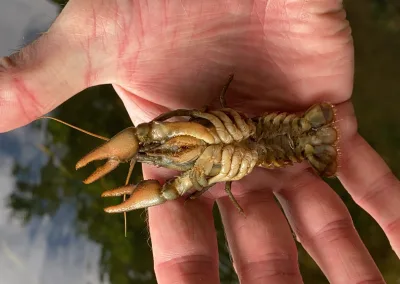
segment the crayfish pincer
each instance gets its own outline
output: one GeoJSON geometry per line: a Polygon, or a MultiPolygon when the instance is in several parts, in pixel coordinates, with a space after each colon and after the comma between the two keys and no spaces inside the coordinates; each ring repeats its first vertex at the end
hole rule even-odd
{"type": "Polygon", "coordinates": [[[137,153],[139,147],[139,143],[136,134],[137,130],[133,127],[129,127],[122,131],[116,135],[109,141],[92,151],[81,159],[80,159],[76,165],[76,169],[79,169],[85,166],[89,163],[95,160],[109,159],[103,166],[99,168],[83,182],[86,184],[92,183],[113,170],[122,162],[123,163],[129,161],[133,159],[137,153]]]}

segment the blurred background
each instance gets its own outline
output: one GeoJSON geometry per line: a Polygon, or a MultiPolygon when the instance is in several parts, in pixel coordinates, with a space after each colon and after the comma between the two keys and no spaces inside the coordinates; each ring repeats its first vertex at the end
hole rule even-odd
{"type": "MultiPolygon", "coordinates": [[[[100,142],[96,139],[80,134],[65,126],[51,121],[40,121],[0,136],[0,283],[17,284],[29,282],[30,284],[65,283],[87,284],[100,282],[117,284],[136,283],[156,283],[153,270],[153,264],[145,211],[137,211],[128,214],[128,238],[124,237],[123,216],[104,214],[103,208],[110,202],[99,197],[102,191],[121,185],[125,178],[127,167],[121,167],[113,172],[112,176],[90,185],[85,185],[81,182],[95,166],[78,172],[74,170],[76,161],[100,142]]],[[[356,58],[355,86],[353,100],[358,118],[360,132],[389,165],[396,175],[400,178],[400,120],[399,116],[400,96],[400,3],[396,0],[346,0],[345,5],[352,27],[355,44],[356,58]]],[[[0,5],[0,56],[8,55],[46,31],[67,1],[63,0],[1,0],[0,5]]],[[[88,89],[56,109],[51,115],[88,130],[109,137],[131,124],[123,105],[110,86],[102,86],[88,89]]],[[[345,202],[351,213],[357,229],[388,283],[400,283],[400,262],[392,251],[384,234],[374,220],[356,205],[337,181],[329,181],[345,202]]],[[[215,225],[217,229],[220,255],[220,274],[222,283],[239,283],[231,265],[219,215],[215,208],[215,225]]],[[[299,245],[299,261],[305,283],[328,283],[318,267],[299,245]]],[[[135,168],[134,180],[141,179],[140,166],[135,168]]]]}

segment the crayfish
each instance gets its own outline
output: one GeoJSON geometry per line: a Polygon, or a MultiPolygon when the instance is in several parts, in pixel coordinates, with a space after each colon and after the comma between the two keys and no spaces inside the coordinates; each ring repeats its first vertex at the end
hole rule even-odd
{"type": "Polygon", "coordinates": [[[249,175],[255,167],[271,168],[279,168],[306,160],[319,175],[330,177],[335,175],[337,168],[337,141],[338,135],[335,125],[335,107],[328,103],[315,104],[302,114],[279,112],[266,113],[262,116],[249,118],[244,114],[227,107],[225,101],[225,92],[233,78],[232,74],[220,95],[221,108],[214,110],[206,109],[200,110],[178,109],[160,115],[150,122],[125,129],[78,161],[75,169],[80,169],[92,161],[107,159],[106,163],[100,167],[83,182],[87,184],[92,183],[112,171],[121,163],[131,163],[126,185],[104,192],[101,197],[124,196],[131,196],[118,205],[109,207],[104,210],[109,213],[118,213],[162,204],[169,200],[173,200],[185,195],[192,199],[196,198],[218,182],[225,182],[225,189],[228,195],[240,212],[244,212],[231,193],[231,183],[249,175]],[[135,162],[151,164],[180,171],[180,176],[169,179],[163,184],[156,180],[144,180],[135,185],[127,184],[135,162]],[[176,117],[183,118],[178,121],[166,121],[176,117]]]}

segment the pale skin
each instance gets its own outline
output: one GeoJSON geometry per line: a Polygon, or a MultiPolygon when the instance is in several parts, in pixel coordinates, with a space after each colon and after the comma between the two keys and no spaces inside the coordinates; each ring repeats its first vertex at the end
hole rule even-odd
{"type": "MultiPolygon", "coordinates": [[[[272,110],[304,110],[315,102],[328,101],[337,105],[340,131],[341,162],[338,177],[355,201],[377,221],[386,234],[395,253],[400,257],[400,183],[379,156],[357,132],[357,123],[350,100],[353,82],[353,46],[350,28],[340,1],[329,0],[253,1],[193,1],[71,0],[48,32],[35,42],[9,58],[0,59],[0,131],[5,132],[27,124],[50,111],[72,96],[89,86],[111,83],[123,101],[134,123],[149,121],[165,111],[180,108],[200,108],[206,105],[218,105],[218,95],[228,75],[233,72],[236,76],[227,93],[227,106],[251,114],[272,110]]],[[[159,283],[219,283],[217,245],[211,208],[216,201],[221,212],[235,268],[242,283],[302,283],[291,226],[300,242],[317,263],[331,283],[385,283],[381,275],[355,229],[345,205],[333,190],[303,165],[277,171],[257,169],[249,176],[234,184],[231,190],[247,215],[245,219],[230,201],[221,184],[184,207],[183,200],[173,201],[149,209],[149,222],[156,275],[159,283]],[[272,197],[276,194],[289,220],[290,226],[272,197]]],[[[170,171],[144,166],[144,178],[163,181],[173,175],[170,171]]]]}

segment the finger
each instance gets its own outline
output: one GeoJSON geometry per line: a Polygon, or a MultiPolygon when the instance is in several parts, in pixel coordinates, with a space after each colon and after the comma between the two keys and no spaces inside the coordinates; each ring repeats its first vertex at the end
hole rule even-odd
{"type": "MultiPolygon", "coordinates": [[[[202,198],[185,205],[181,200],[175,201],[169,201],[162,205],[149,208],[149,224],[154,257],[155,272],[157,277],[158,283],[219,283],[218,256],[218,250],[212,212],[213,201],[206,198],[202,198]]],[[[171,172],[157,168],[157,173],[149,166],[144,165],[143,168],[145,178],[159,179],[163,180],[167,177],[171,177],[171,172]]]]}
{"type": "Polygon", "coordinates": [[[393,249],[399,258],[400,256],[400,183],[382,159],[368,144],[360,135],[357,134],[343,145],[342,151],[343,151],[341,167],[338,177],[346,189],[351,195],[357,204],[369,213],[377,222],[381,226],[388,238],[393,249]]]}
{"type": "Polygon", "coordinates": [[[117,1],[107,1],[101,4],[96,1],[75,1],[68,3],[50,29],[34,42],[9,57],[0,58],[0,133],[24,125],[50,111],[75,94],[87,87],[111,81],[115,70],[112,64],[107,64],[116,56],[113,52],[114,47],[112,43],[103,46],[105,32],[113,33],[114,26],[103,19],[111,19],[110,14],[114,10],[111,3],[117,1]],[[103,29],[98,28],[103,25],[103,29]]]}
{"type": "Polygon", "coordinates": [[[348,211],[344,204],[333,190],[322,180],[309,170],[294,177],[277,195],[284,209],[294,231],[298,239],[316,262],[331,283],[384,283],[383,279],[371,256],[365,247],[355,229],[348,211]]]}
{"type": "Polygon", "coordinates": [[[338,177],[343,185],[358,205],[368,212],[377,222],[381,226],[388,238],[395,253],[400,257],[400,183],[383,160],[368,144],[357,132],[357,124],[352,105],[350,103],[346,103],[337,108],[337,116],[341,118],[338,122],[339,126],[341,144],[340,142],[341,153],[340,157],[338,177]]]}
{"type": "MultiPolygon", "coordinates": [[[[282,212],[276,203],[273,194],[265,188],[267,186],[265,182],[254,182],[258,179],[255,171],[250,180],[247,176],[242,181],[233,183],[233,193],[238,202],[242,207],[246,216],[239,214],[238,210],[227,196],[222,197],[217,201],[221,214],[230,250],[232,254],[234,266],[241,283],[303,283],[298,266],[297,250],[288,224],[282,212]]],[[[263,178],[263,181],[268,180],[263,178]]]]}

